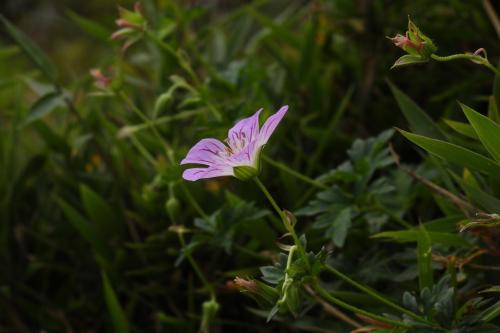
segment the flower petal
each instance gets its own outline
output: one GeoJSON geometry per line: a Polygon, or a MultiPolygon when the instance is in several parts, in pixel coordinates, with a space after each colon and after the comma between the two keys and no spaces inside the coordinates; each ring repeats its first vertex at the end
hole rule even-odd
{"type": "Polygon", "coordinates": [[[181,161],[180,165],[187,164],[202,164],[210,166],[216,164],[224,163],[225,159],[227,155],[226,151],[227,147],[220,141],[216,139],[211,138],[207,138],[201,140],[190,149],[185,158],[181,161]]]}
{"type": "Polygon", "coordinates": [[[216,177],[227,176],[232,176],[234,175],[232,167],[226,166],[212,166],[208,168],[194,168],[186,169],[183,173],[182,177],[186,180],[191,181],[196,181],[200,179],[212,178],[216,177]]]}
{"type": "Polygon", "coordinates": [[[268,140],[274,131],[277,126],[280,122],[288,110],[288,106],[286,105],[280,108],[277,112],[268,118],[262,127],[259,133],[258,137],[259,145],[261,146],[267,143],[268,140]]]}
{"type": "Polygon", "coordinates": [[[256,167],[256,160],[258,157],[258,141],[254,140],[247,145],[242,151],[237,154],[230,157],[229,160],[230,165],[234,167],[237,166],[247,166],[256,167]]]}
{"type": "Polygon", "coordinates": [[[255,140],[259,132],[259,116],[262,110],[263,109],[259,109],[255,114],[250,117],[242,119],[238,122],[229,130],[228,135],[228,143],[230,147],[233,151],[238,151],[245,147],[249,143],[255,140]]]}

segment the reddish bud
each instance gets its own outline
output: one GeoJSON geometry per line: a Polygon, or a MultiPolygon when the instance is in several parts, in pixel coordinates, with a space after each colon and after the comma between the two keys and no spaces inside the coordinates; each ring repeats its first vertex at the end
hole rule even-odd
{"type": "Polygon", "coordinates": [[[115,19],[115,23],[118,27],[125,28],[130,28],[135,29],[140,28],[140,26],[125,19],[121,18],[116,20],[115,19]]]}
{"type": "Polygon", "coordinates": [[[117,40],[123,38],[127,33],[128,32],[123,30],[125,29],[121,29],[112,33],[111,38],[113,40],[117,40]]]}
{"type": "Polygon", "coordinates": [[[142,6],[140,2],[138,0],[136,3],[135,1],[134,7],[134,11],[137,13],[141,13],[142,11],[142,6]]]}
{"type": "Polygon", "coordinates": [[[91,75],[94,79],[94,83],[97,87],[101,89],[105,89],[109,87],[110,86],[112,82],[112,78],[110,77],[105,76],[100,69],[91,69],[90,72],[91,75]]]}
{"type": "Polygon", "coordinates": [[[423,42],[418,45],[413,42],[406,36],[400,35],[402,34],[398,34],[394,37],[389,39],[394,43],[394,45],[401,48],[406,50],[406,48],[412,48],[416,50],[420,50],[424,46],[423,42]]]}
{"type": "Polygon", "coordinates": [[[237,276],[234,280],[235,285],[241,290],[242,289],[246,291],[256,292],[258,287],[257,286],[256,282],[252,280],[248,280],[238,277],[237,276]]]}

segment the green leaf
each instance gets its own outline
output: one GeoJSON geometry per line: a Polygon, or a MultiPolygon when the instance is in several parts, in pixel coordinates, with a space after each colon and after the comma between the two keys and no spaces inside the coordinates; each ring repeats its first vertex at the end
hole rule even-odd
{"type": "Polygon", "coordinates": [[[443,141],[407,132],[403,130],[399,130],[405,137],[430,153],[439,157],[451,163],[464,167],[479,171],[489,175],[494,178],[500,179],[500,164],[484,156],[467,149],[460,146],[443,141]]]}
{"type": "Polygon", "coordinates": [[[123,225],[117,215],[104,199],[86,185],[82,184],[80,186],[80,194],[86,212],[93,222],[97,229],[101,231],[104,237],[112,237],[119,233],[119,231],[123,229],[123,225]]]}
{"type": "Polygon", "coordinates": [[[482,208],[491,213],[495,213],[500,214],[500,200],[479,188],[470,185],[463,181],[459,181],[461,186],[471,201],[478,204],[482,208]]]}
{"type": "MultiPolygon", "coordinates": [[[[464,247],[472,247],[472,245],[458,235],[453,233],[441,232],[428,231],[427,233],[430,238],[432,244],[439,244],[451,246],[464,247]]],[[[395,240],[399,242],[417,242],[419,237],[419,230],[404,230],[402,231],[390,231],[378,233],[370,237],[375,238],[390,238],[395,240]]]]}
{"type": "Polygon", "coordinates": [[[343,246],[348,233],[348,231],[351,225],[351,208],[347,207],[342,210],[335,219],[332,223],[332,225],[327,233],[332,233],[333,242],[336,246],[341,247],[343,246]]]}
{"type": "Polygon", "coordinates": [[[449,232],[453,232],[457,230],[457,224],[463,220],[463,215],[453,215],[455,216],[450,216],[436,219],[431,221],[429,221],[424,224],[426,229],[428,233],[435,232],[441,232],[445,233],[449,232]]]}
{"type": "Polygon", "coordinates": [[[488,118],[489,118],[497,123],[500,123],[500,114],[498,105],[494,96],[490,96],[489,100],[488,109],[488,118]]]}
{"type": "Polygon", "coordinates": [[[408,54],[402,56],[395,61],[395,62],[391,67],[391,69],[395,69],[394,68],[406,66],[414,64],[425,63],[429,61],[427,59],[423,59],[420,55],[412,55],[408,54]]]}
{"type": "Polygon", "coordinates": [[[496,293],[500,293],[500,285],[495,285],[497,286],[493,286],[489,288],[485,289],[479,292],[482,293],[490,293],[488,292],[496,293]]]}
{"type": "Polygon", "coordinates": [[[417,238],[418,250],[418,258],[419,278],[419,282],[420,290],[423,290],[425,288],[431,288],[433,284],[432,257],[432,244],[430,236],[426,230],[423,224],[420,225],[417,238]]]}
{"type": "Polygon", "coordinates": [[[246,7],[247,12],[257,20],[260,24],[268,29],[276,36],[282,39],[287,42],[291,46],[297,49],[301,48],[300,42],[296,35],[291,32],[288,28],[282,25],[278,22],[259,12],[252,6],[250,5],[246,7]]]}
{"type": "Polygon", "coordinates": [[[91,20],[80,15],[70,10],[65,11],[70,18],[74,22],[84,31],[89,35],[104,42],[109,42],[110,38],[112,32],[108,29],[95,21],[91,20]]]}
{"type": "Polygon", "coordinates": [[[88,241],[94,251],[98,256],[98,261],[103,260],[107,261],[110,257],[110,253],[109,249],[106,245],[102,238],[100,238],[93,225],[91,224],[80,214],[64,200],[60,198],[56,198],[57,202],[62,209],[69,221],[81,235],[84,239],[88,241]]]}
{"type": "Polygon", "coordinates": [[[16,27],[8,20],[2,15],[0,15],[0,20],[3,24],[9,34],[44,74],[51,82],[56,83],[56,70],[54,65],[50,61],[44,52],[23,32],[16,27]]]}
{"type": "Polygon", "coordinates": [[[472,126],[466,123],[451,120],[447,119],[444,119],[444,122],[455,131],[458,133],[473,139],[479,139],[476,133],[476,132],[472,126]]]}
{"type": "Polygon", "coordinates": [[[122,308],[114,291],[106,273],[103,270],[101,273],[105,299],[112,322],[114,328],[114,332],[121,333],[128,333],[128,325],[125,314],[122,308]]]}
{"type": "MultiPolygon", "coordinates": [[[[500,108],[500,75],[495,75],[495,77],[493,87],[493,96],[495,103],[493,104],[495,104],[497,108],[497,112],[498,112],[498,108],[500,108]]],[[[499,60],[497,67],[497,69],[499,69],[500,71],[500,62],[499,60]]]]}
{"type": "Polygon", "coordinates": [[[70,155],[71,148],[62,136],[55,132],[52,127],[48,126],[42,121],[38,120],[33,123],[33,127],[41,138],[42,138],[46,145],[54,152],[59,152],[66,156],[70,155]]]}
{"type": "Polygon", "coordinates": [[[32,123],[32,122],[42,118],[48,114],[54,111],[56,108],[65,106],[64,99],[62,95],[58,92],[49,92],[37,100],[32,106],[30,112],[28,116],[22,125],[26,125],[32,123]]]}
{"type": "Polygon", "coordinates": [[[491,155],[497,162],[500,162],[500,126],[488,118],[475,111],[469,107],[460,103],[462,109],[472,126],[475,130],[480,140],[491,155]]]}
{"type": "Polygon", "coordinates": [[[430,117],[410,98],[389,81],[388,82],[391,90],[400,108],[410,125],[410,127],[415,133],[436,139],[446,139],[446,136],[430,117]]]}
{"type": "Polygon", "coordinates": [[[483,311],[480,315],[481,320],[487,322],[491,321],[497,317],[500,316],[500,301],[497,301],[496,303],[492,305],[487,309],[483,311]]]}

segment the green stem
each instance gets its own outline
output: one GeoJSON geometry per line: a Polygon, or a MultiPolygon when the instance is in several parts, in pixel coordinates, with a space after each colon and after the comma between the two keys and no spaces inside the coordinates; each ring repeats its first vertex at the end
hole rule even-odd
{"type": "Polygon", "coordinates": [[[440,56],[432,53],[431,58],[437,61],[445,62],[450,61],[463,59],[468,60],[479,63],[479,64],[484,66],[491,70],[496,75],[500,76],[500,71],[499,71],[485,58],[484,57],[472,54],[457,54],[446,56],[440,56]]]}
{"type": "Polygon", "coordinates": [[[146,36],[176,60],[179,65],[189,76],[197,89],[197,93],[199,93],[208,108],[217,121],[222,121],[222,115],[209,100],[209,96],[200,79],[195,72],[186,57],[183,57],[181,52],[176,51],[169,45],[163,41],[156,35],[152,31],[146,30],[146,36]]]}
{"type": "Polygon", "coordinates": [[[402,226],[408,229],[412,229],[413,227],[410,223],[398,216],[388,209],[382,205],[378,202],[377,201],[374,208],[377,210],[386,214],[395,221],[399,223],[402,226]]]}
{"type": "Polygon", "coordinates": [[[130,136],[132,144],[135,145],[138,151],[142,154],[145,159],[149,162],[156,168],[158,165],[157,166],[157,162],[154,158],[144,146],[135,136],[136,135],[132,135],[130,136]]]}
{"type": "Polygon", "coordinates": [[[196,261],[194,259],[189,251],[186,251],[186,244],[184,239],[183,232],[179,232],[178,234],[179,238],[183,251],[184,255],[190,263],[193,269],[205,288],[209,293],[212,300],[216,299],[214,288],[212,286],[208,281],[202,272],[196,261]]]}
{"type": "Polygon", "coordinates": [[[382,303],[388,306],[405,314],[414,319],[427,324],[431,324],[427,320],[404,308],[398,305],[384,297],[380,295],[375,291],[370,288],[359,283],[353,280],[333,267],[328,265],[325,265],[326,270],[335,275],[344,281],[348,283],[369,295],[378,300],[382,303]]]}
{"type": "Polygon", "coordinates": [[[326,185],[309,177],[298,172],[290,168],[284,164],[279,162],[277,162],[270,158],[265,155],[262,155],[262,157],[266,162],[279,169],[297,178],[318,188],[325,189],[326,189],[330,188],[326,185]]]}
{"type": "Polygon", "coordinates": [[[383,322],[397,326],[406,328],[410,328],[411,326],[403,322],[395,320],[374,314],[365,310],[358,308],[347,303],[333,296],[328,292],[320,286],[316,279],[314,282],[314,289],[320,296],[329,301],[347,310],[364,315],[365,316],[374,319],[378,321],[383,322]]]}
{"type": "Polygon", "coordinates": [[[208,216],[197,202],[188,189],[182,182],[181,185],[180,185],[187,199],[192,206],[197,212],[204,220],[208,220],[208,216]]]}
{"type": "Polygon", "coordinates": [[[309,163],[307,169],[306,174],[311,174],[318,161],[325,149],[330,143],[332,137],[335,132],[337,127],[351,100],[352,95],[354,91],[352,84],[342,99],[336,111],[328,124],[324,133],[319,143],[315,152],[314,152],[309,160],[309,163]]]}
{"type": "Polygon", "coordinates": [[[290,247],[286,265],[284,281],[282,287],[282,297],[278,302],[278,304],[281,304],[285,302],[288,295],[288,290],[292,283],[293,283],[293,279],[291,279],[288,273],[289,268],[290,268],[293,261],[293,257],[294,253],[297,248],[297,246],[295,245],[290,247]]]}
{"type": "Polygon", "coordinates": [[[310,268],[309,262],[303,245],[297,235],[295,231],[293,226],[284,212],[280,209],[278,205],[270,193],[265,186],[258,177],[254,177],[255,182],[265,195],[277,213],[280,217],[286,229],[292,237],[301,257],[305,264],[308,269],[310,268]]]}

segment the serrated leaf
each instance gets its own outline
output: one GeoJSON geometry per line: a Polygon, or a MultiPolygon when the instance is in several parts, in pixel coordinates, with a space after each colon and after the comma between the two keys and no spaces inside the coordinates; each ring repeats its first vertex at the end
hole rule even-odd
{"type": "Polygon", "coordinates": [[[332,237],[333,243],[338,247],[343,247],[346,238],[348,233],[348,231],[351,225],[351,209],[352,208],[348,207],[343,209],[333,221],[330,227],[327,232],[333,234],[332,237]]]}

